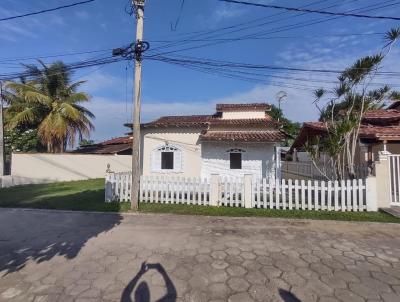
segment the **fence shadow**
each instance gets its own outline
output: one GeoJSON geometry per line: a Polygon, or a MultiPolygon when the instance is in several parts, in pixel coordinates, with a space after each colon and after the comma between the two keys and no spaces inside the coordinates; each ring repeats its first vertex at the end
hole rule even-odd
{"type": "MultiPolygon", "coordinates": [[[[101,214],[90,214],[42,211],[0,209],[0,243],[1,247],[0,260],[0,276],[15,272],[25,267],[26,264],[33,261],[39,263],[50,260],[56,256],[63,256],[68,259],[74,259],[80,251],[85,245],[88,240],[110,230],[119,224],[122,220],[122,216],[118,214],[113,215],[101,214]]],[[[71,196],[74,198],[79,198],[79,194],[71,196]]]]}
{"type": "Polygon", "coordinates": [[[151,302],[151,290],[148,285],[146,281],[140,282],[141,278],[150,270],[156,270],[163,278],[167,292],[164,296],[155,302],[175,302],[177,298],[177,292],[175,287],[172,281],[164,268],[160,263],[152,264],[146,264],[144,261],[138,273],[134,277],[128,284],[125,288],[121,296],[121,302],[151,302]],[[134,294],[134,301],[132,298],[132,294],[134,294]]]}
{"type": "Polygon", "coordinates": [[[297,298],[294,294],[289,291],[283,289],[279,289],[279,294],[283,301],[286,302],[302,302],[301,300],[297,298]]]}

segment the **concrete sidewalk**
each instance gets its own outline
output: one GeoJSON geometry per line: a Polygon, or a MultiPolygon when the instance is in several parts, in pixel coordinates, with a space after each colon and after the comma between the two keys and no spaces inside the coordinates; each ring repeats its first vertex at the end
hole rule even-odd
{"type": "Polygon", "coordinates": [[[0,209],[0,301],[189,301],[286,301],[400,301],[400,225],[394,224],[312,221],[258,218],[226,218],[161,215],[127,215],[0,209]]]}

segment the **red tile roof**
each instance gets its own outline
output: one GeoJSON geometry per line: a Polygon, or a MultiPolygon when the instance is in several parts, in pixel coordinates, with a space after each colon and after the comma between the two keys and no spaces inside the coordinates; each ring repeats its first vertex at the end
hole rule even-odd
{"type": "Polygon", "coordinates": [[[381,109],[377,110],[372,110],[368,111],[364,114],[363,121],[363,122],[368,123],[380,125],[386,125],[394,123],[400,121],[400,112],[399,110],[391,109],[381,109]]]}
{"type": "Polygon", "coordinates": [[[199,137],[204,141],[228,141],[249,142],[272,142],[281,141],[285,139],[287,135],[280,131],[208,131],[204,133],[199,137]]]}
{"type": "Polygon", "coordinates": [[[245,104],[217,104],[215,109],[219,112],[228,111],[248,111],[261,110],[266,111],[270,110],[271,106],[269,104],[265,103],[249,103],[245,104]]]}
{"type": "Polygon", "coordinates": [[[213,116],[209,115],[193,115],[189,116],[165,116],[158,119],[149,123],[142,124],[142,128],[149,128],[170,127],[187,127],[202,128],[207,127],[208,123],[213,116]]]}
{"type": "Polygon", "coordinates": [[[360,137],[363,138],[376,138],[382,140],[388,139],[395,140],[400,140],[400,126],[384,126],[366,125],[362,125],[360,129],[360,137]]]}
{"type": "MultiPolygon", "coordinates": [[[[400,140],[400,125],[392,126],[385,126],[366,124],[362,124],[360,128],[359,137],[361,139],[386,140],[400,140]]],[[[322,135],[327,132],[326,124],[322,122],[308,122],[304,123],[300,133],[293,144],[291,150],[294,148],[301,148],[309,138],[315,136],[322,135]]]]}
{"type": "Polygon", "coordinates": [[[85,154],[117,154],[122,152],[126,152],[132,149],[132,138],[128,136],[123,137],[119,137],[115,138],[96,144],[84,146],[72,152],[72,153],[85,154]]]}
{"type": "Polygon", "coordinates": [[[125,137],[121,137],[113,138],[109,140],[100,143],[98,144],[107,145],[117,144],[126,143],[130,143],[132,140],[133,139],[129,136],[123,136],[125,137]]]}
{"type": "Polygon", "coordinates": [[[199,116],[168,116],[162,117],[150,123],[142,124],[142,128],[163,128],[167,127],[188,128],[195,128],[206,129],[210,126],[211,127],[217,126],[238,127],[278,127],[279,123],[271,119],[271,117],[267,116],[265,118],[245,119],[222,119],[218,117],[209,115],[201,115],[199,116]]]}

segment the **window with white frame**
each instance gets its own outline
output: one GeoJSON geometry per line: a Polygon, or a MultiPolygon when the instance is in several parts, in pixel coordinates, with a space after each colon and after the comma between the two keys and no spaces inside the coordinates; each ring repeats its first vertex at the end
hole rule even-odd
{"type": "Polygon", "coordinates": [[[238,170],[242,169],[242,156],[245,151],[241,149],[233,149],[226,151],[229,153],[230,157],[230,169],[234,170],[238,170]]]}
{"type": "Polygon", "coordinates": [[[151,161],[152,171],[157,172],[178,172],[182,171],[182,151],[176,147],[168,145],[164,145],[154,150],[151,155],[151,161]]]}

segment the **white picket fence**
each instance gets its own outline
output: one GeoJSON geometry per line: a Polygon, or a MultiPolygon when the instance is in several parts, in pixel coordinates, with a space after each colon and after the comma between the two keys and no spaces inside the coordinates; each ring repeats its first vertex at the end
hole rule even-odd
{"type": "Polygon", "coordinates": [[[203,205],[209,205],[210,201],[210,184],[208,180],[197,178],[193,178],[173,177],[169,178],[161,177],[141,177],[140,190],[140,201],[148,203],[180,204],[203,205]]]}
{"type": "MultiPolygon", "coordinates": [[[[140,184],[140,201],[146,203],[181,204],[212,206],[221,206],[288,210],[355,211],[377,211],[376,205],[375,182],[368,180],[327,181],[283,180],[273,179],[256,179],[247,174],[244,178],[222,178],[215,175],[211,179],[168,177],[142,176],[140,184]],[[372,194],[368,194],[368,190],[372,190],[372,194]]],[[[106,177],[106,201],[126,202],[130,200],[130,193],[131,173],[108,173],[106,177]]]]}
{"type": "Polygon", "coordinates": [[[290,210],[294,209],[309,210],[340,211],[367,211],[367,207],[366,184],[364,179],[354,180],[327,182],[323,181],[287,180],[272,180],[268,181],[264,178],[255,182],[253,186],[253,207],[257,208],[290,210]]]}

